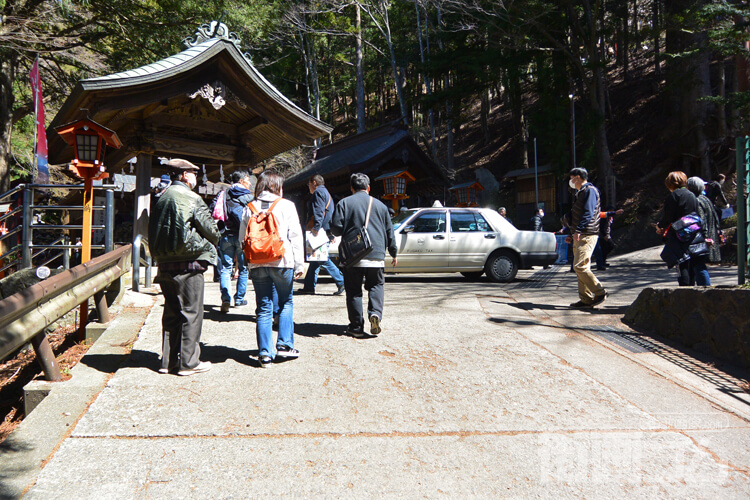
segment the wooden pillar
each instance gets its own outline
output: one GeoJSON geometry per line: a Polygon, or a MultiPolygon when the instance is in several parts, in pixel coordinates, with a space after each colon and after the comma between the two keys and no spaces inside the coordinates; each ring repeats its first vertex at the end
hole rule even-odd
{"type": "MultiPolygon", "coordinates": [[[[88,262],[91,258],[92,226],[93,202],[93,178],[85,175],[84,180],[82,227],[81,264],[88,262]]],[[[88,313],[89,301],[87,298],[80,307],[79,340],[85,340],[85,329],[88,322],[88,313]]]]}
{"type": "MultiPolygon", "coordinates": [[[[139,154],[137,158],[136,169],[135,201],[133,231],[133,241],[139,233],[143,238],[147,238],[150,212],[152,163],[152,156],[145,154],[139,154]]],[[[133,266],[140,264],[133,262],[133,266]]]]}

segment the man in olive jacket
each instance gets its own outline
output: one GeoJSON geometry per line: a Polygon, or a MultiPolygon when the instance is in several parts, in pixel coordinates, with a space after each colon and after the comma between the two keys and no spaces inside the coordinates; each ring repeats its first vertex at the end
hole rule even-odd
{"type": "Polygon", "coordinates": [[[336,236],[348,236],[364,227],[369,204],[372,199],[372,206],[367,228],[372,245],[370,253],[357,263],[350,267],[344,267],[343,272],[349,323],[347,332],[358,339],[368,336],[364,333],[364,321],[362,305],[362,282],[368,292],[368,315],[370,323],[370,333],[377,336],[380,332],[384,301],[384,262],[386,251],[391,255],[393,267],[397,265],[397,247],[391,219],[387,208],[383,203],[369,196],[370,187],[368,175],[356,173],[350,177],[350,186],[353,194],[340,201],[336,206],[330,226],[331,233],[336,236]]]}
{"type": "Polygon", "coordinates": [[[149,248],[159,270],[155,282],[160,284],[165,301],[162,319],[163,339],[160,373],[176,373],[182,376],[208,371],[211,367],[211,362],[201,362],[199,341],[202,328],[204,293],[204,272],[217,259],[215,247],[221,235],[204,201],[192,190],[196,187],[198,167],[184,159],[173,159],[167,163],[172,183],[158,199],[151,214],[149,226],[149,248]]]}

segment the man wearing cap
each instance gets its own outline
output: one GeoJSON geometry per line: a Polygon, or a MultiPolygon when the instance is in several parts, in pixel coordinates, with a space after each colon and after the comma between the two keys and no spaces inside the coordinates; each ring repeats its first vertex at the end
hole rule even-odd
{"type": "Polygon", "coordinates": [[[149,229],[149,245],[152,256],[158,267],[158,274],[155,281],[160,284],[165,301],[162,319],[163,339],[160,373],[176,373],[182,376],[208,371],[211,367],[211,362],[201,362],[199,342],[202,328],[204,293],[204,272],[217,258],[215,247],[219,239],[220,234],[206,204],[193,190],[197,184],[197,166],[184,159],[173,159],[166,163],[172,183],[157,200],[150,218],[149,229]]]}

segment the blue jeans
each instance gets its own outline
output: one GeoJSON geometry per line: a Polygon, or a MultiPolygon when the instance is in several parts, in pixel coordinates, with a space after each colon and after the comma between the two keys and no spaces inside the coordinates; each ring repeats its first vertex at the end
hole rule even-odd
{"type": "Polygon", "coordinates": [[[320,268],[325,269],[335,282],[338,287],[344,286],[344,279],[342,273],[334,263],[329,258],[329,260],[323,262],[319,261],[313,261],[309,262],[308,269],[304,279],[304,290],[314,291],[317,284],[317,280],[320,268]]]}
{"type": "Polygon", "coordinates": [[[250,276],[254,286],[256,301],[256,333],[259,352],[259,356],[266,356],[275,357],[277,351],[273,347],[273,335],[272,328],[274,304],[274,289],[278,296],[279,318],[277,347],[284,346],[294,349],[293,299],[292,295],[293,277],[293,270],[289,268],[259,267],[250,270],[250,276]]]}
{"type": "Polygon", "coordinates": [[[689,261],[689,273],[690,285],[705,286],[711,286],[710,276],[706,265],[707,257],[703,256],[698,256],[696,257],[692,257],[689,261]]]}
{"type": "Polygon", "coordinates": [[[601,269],[605,268],[605,259],[604,254],[601,243],[601,237],[595,246],[593,254],[593,257],[596,263],[597,269],[601,269]]]}
{"type": "Polygon", "coordinates": [[[239,274],[236,287],[236,292],[234,296],[235,304],[239,301],[244,300],[247,288],[248,274],[248,270],[245,264],[245,259],[241,243],[238,235],[226,235],[221,237],[219,243],[221,267],[220,274],[220,282],[221,298],[222,302],[231,302],[230,291],[231,277],[234,260],[236,255],[239,274]]]}

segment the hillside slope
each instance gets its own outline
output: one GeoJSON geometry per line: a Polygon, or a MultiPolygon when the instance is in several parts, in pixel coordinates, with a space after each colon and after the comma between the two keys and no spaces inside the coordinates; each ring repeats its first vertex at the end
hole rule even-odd
{"type": "MultiPolygon", "coordinates": [[[[625,209],[626,213],[615,220],[614,233],[620,253],[661,243],[650,225],[657,219],[667,193],[662,181],[670,170],[679,168],[681,152],[671,145],[670,139],[676,132],[676,125],[667,112],[668,106],[663,77],[655,73],[648,60],[635,61],[626,81],[618,68],[611,68],[608,74],[608,110],[607,119],[608,141],[613,167],[617,177],[616,207],[625,209]]],[[[522,167],[518,135],[514,132],[509,107],[501,102],[493,101],[490,119],[491,142],[483,147],[479,111],[479,102],[475,102],[465,115],[473,117],[462,125],[456,141],[456,165],[455,174],[457,179],[473,178],[475,169],[486,167],[500,182],[506,172],[522,167]]],[[[714,144],[711,150],[711,163],[726,173],[732,173],[734,162],[731,138],[722,143],[714,144]]],[[[587,166],[582,158],[587,147],[580,131],[577,135],[578,166],[587,166]]],[[[559,175],[561,180],[570,167],[570,160],[557,161],[559,175]]],[[[540,149],[538,165],[555,164],[558,159],[550,158],[540,149]]],[[[532,116],[537,104],[531,95],[526,95],[527,114],[532,116]]],[[[528,147],[529,166],[533,167],[533,147],[530,139],[528,147]]],[[[557,220],[544,226],[551,230],[558,228],[557,220]]],[[[509,198],[511,192],[501,186],[501,191],[509,198]]],[[[570,130],[567,122],[558,125],[564,129],[570,130]]],[[[577,102],[576,113],[582,113],[582,107],[577,102]]]]}

